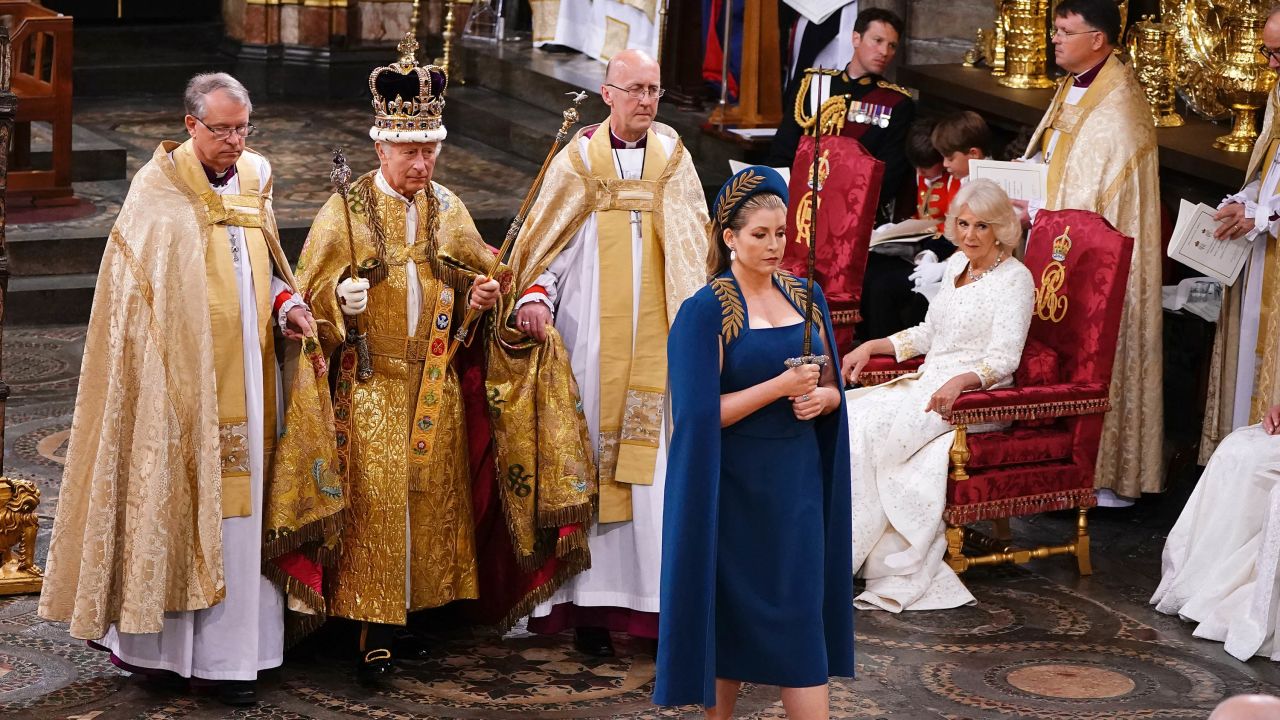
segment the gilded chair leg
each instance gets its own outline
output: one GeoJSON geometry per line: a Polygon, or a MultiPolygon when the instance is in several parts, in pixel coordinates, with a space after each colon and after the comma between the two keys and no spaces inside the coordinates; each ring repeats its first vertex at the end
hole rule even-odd
{"type": "Polygon", "coordinates": [[[1011,541],[1012,537],[1009,518],[998,518],[993,520],[994,534],[995,538],[1003,543],[1007,543],[1011,541]]]}
{"type": "Polygon", "coordinates": [[[1079,573],[1085,576],[1092,574],[1092,570],[1090,554],[1090,540],[1088,532],[1087,515],[1087,508],[1079,508],[1078,515],[1076,545],[1076,553],[1079,573]]]}
{"type": "Polygon", "coordinates": [[[971,456],[970,452],[967,446],[967,430],[965,425],[961,424],[956,426],[953,442],[949,452],[950,470],[949,476],[951,480],[958,482],[965,481],[969,478],[965,467],[971,456]]]}
{"type": "Polygon", "coordinates": [[[964,526],[956,526],[948,523],[945,531],[947,542],[947,551],[945,560],[951,569],[957,573],[962,573],[969,568],[969,560],[963,553],[965,530],[964,526]]]}

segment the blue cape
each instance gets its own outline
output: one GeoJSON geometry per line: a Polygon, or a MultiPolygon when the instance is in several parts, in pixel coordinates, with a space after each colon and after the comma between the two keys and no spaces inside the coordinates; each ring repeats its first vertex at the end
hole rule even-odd
{"type": "MultiPolygon", "coordinates": [[[[715,705],[716,651],[716,571],[721,443],[720,402],[720,355],[723,321],[728,315],[710,284],[682,304],[668,338],[668,360],[673,429],[668,456],[664,508],[659,638],[654,703],[661,705],[715,705]]],[[[841,407],[815,421],[823,460],[826,539],[823,617],[830,676],[854,676],[851,523],[851,482],[846,410],[841,392],[841,407]]],[[[821,311],[827,339],[835,337],[823,292],[815,285],[815,305],[821,311]]]]}

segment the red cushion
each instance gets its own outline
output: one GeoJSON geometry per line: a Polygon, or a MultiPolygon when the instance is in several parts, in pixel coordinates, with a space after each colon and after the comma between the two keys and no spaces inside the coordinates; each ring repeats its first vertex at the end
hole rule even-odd
{"type": "Polygon", "coordinates": [[[968,446],[972,455],[966,466],[970,471],[1033,463],[1068,460],[1072,457],[1073,434],[1063,427],[1061,421],[1049,420],[1051,427],[1012,427],[1005,431],[973,434],[968,437],[968,446]]]}

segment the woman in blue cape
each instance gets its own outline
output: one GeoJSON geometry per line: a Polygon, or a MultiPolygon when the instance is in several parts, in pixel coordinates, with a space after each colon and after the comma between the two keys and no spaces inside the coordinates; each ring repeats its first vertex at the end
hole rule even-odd
{"type": "Polygon", "coordinates": [[[810,364],[788,369],[785,360],[802,355],[807,283],[778,269],[785,246],[787,188],[781,177],[769,167],[749,167],[734,175],[719,192],[714,209],[711,282],[681,306],[669,335],[668,352],[673,424],[665,495],[660,619],[655,702],[662,705],[703,704],[710,718],[730,718],[741,682],[782,686],[783,705],[792,720],[828,717],[828,677],[854,675],[849,463],[846,416],[830,349],[831,325],[822,292],[814,286],[813,355],[828,355],[826,367],[810,364]]]}

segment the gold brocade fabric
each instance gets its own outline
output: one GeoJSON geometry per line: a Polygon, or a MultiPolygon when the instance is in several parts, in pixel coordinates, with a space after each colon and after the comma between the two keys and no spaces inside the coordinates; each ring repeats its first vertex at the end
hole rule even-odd
{"type": "MultiPolygon", "coordinates": [[[[608,192],[604,182],[592,177],[580,150],[581,130],[549,164],[542,187],[514,246],[510,265],[516,273],[514,286],[518,293],[531,286],[575,235],[590,214],[608,203],[608,192]]],[[[668,322],[673,322],[679,306],[706,283],[709,217],[701,182],[683,143],[678,141],[658,182],[662,193],[656,201],[653,224],[662,247],[664,262],[664,281],[668,322]]],[[[518,344],[526,338],[515,327],[506,326],[501,329],[503,340],[518,344]]],[[[678,137],[672,129],[660,123],[654,123],[651,130],[660,136],[678,137]]]]}
{"type": "MultiPolygon", "coordinates": [[[[568,354],[558,333],[551,326],[547,342],[490,354],[486,375],[486,386],[498,460],[498,482],[503,509],[518,564],[528,572],[540,566],[554,547],[557,557],[565,557],[556,545],[562,542],[573,555],[585,545],[585,524],[590,521],[597,488],[597,475],[590,440],[568,354]],[[580,547],[569,547],[568,538],[556,537],[562,525],[581,522],[584,526],[575,532],[580,547]]],[[[578,571],[590,565],[585,556],[576,562],[578,571]]],[[[547,598],[555,591],[554,586],[543,591],[547,598]]]]}
{"type": "Polygon", "coordinates": [[[1280,293],[1277,288],[1280,283],[1280,253],[1273,238],[1266,238],[1267,244],[1264,260],[1262,298],[1256,352],[1259,358],[1255,374],[1255,384],[1251,398],[1250,423],[1259,423],[1269,409],[1280,402],[1280,293]]]}
{"type": "Polygon", "coordinates": [[[588,143],[588,160],[594,177],[608,190],[606,203],[596,206],[599,272],[600,378],[600,446],[598,462],[599,519],[602,524],[632,520],[630,484],[652,485],[665,402],[667,330],[670,324],[665,311],[660,249],[653,225],[653,206],[661,188],[656,182],[667,165],[668,156],[653,130],[649,131],[640,180],[623,180],[618,175],[609,132],[597,132],[588,143]],[[633,287],[633,216],[639,214],[642,253],[639,293],[633,287]],[[639,296],[639,308],[633,307],[633,297],[639,296]]]}
{"type": "MultiPolygon", "coordinates": [[[[545,345],[532,342],[511,323],[515,303],[505,300],[497,317],[502,318],[489,351],[487,379],[504,512],[514,548],[523,567],[537,567],[545,555],[538,550],[554,542],[556,555],[565,558],[574,544],[554,534],[562,524],[590,521],[597,480],[593,446],[588,434],[567,352],[559,335],[553,332],[545,345]]],[[[608,183],[592,176],[582,155],[580,131],[549,164],[543,186],[514,246],[511,264],[516,273],[516,293],[528,288],[568,244],[591,213],[612,204],[608,183]]],[[[707,251],[707,211],[701,183],[683,144],[678,141],[657,182],[659,193],[654,199],[652,227],[662,250],[666,317],[670,323],[681,303],[704,285],[707,251]]],[[[652,133],[677,138],[669,127],[655,122],[652,133]]],[[[581,530],[575,542],[586,544],[581,530]]]]}
{"type": "Polygon", "coordinates": [[[262,573],[289,594],[289,609],[302,611],[286,613],[286,641],[288,645],[322,624],[326,614],[326,604],[322,595],[313,588],[284,572],[272,561],[290,552],[299,551],[320,564],[332,567],[339,540],[343,505],[342,487],[336,471],[337,452],[332,405],[329,394],[326,362],[318,341],[308,338],[302,345],[288,394],[284,430],[279,439],[263,503],[263,527],[264,539],[262,573]]]}
{"type": "MultiPolygon", "coordinates": [[[[207,609],[225,598],[221,537],[221,460],[215,351],[207,294],[205,243],[212,220],[203,200],[181,180],[167,154],[179,145],[166,141],[135,175],[103,254],[87,336],[72,428],[39,609],[42,618],[69,623],[72,637],[98,640],[113,622],[124,633],[156,633],[162,629],[164,612],[207,609]]],[[[271,259],[285,283],[295,286],[279,244],[267,190],[262,223],[271,259]]]]}
{"type": "MultiPolygon", "coordinates": [[[[1242,282],[1224,289],[1224,297],[1216,328],[1198,462],[1205,465],[1221,441],[1232,432],[1243,313],[1242,282]]],[[[1257,423],[1270,406],[1280,402],[1280,259],[1277,255],[1276,238],[1268,237],[1262,281],[1262,305],[1255,351],[1258,355],[1249,418],[1249,423],[1257,423]]],[[[1269,94],[1262,128],[1255,145],[1245,177],[1245,185],[1255,179],[1264,180],[1261,171],[1272,167],[1272,160],[1280,145],[1280,123],[1275,123],[1278,87],[1269,94]]],[[[1250,271],[1247,265],[1242,274],[1250,271]]]]}
{"type": "MultiPolygon", "coordinates": [[[[343,489],[346,500],[339,558],[327,590],[330,614],[357,620],[404,624],[407,612],[478,596],[467,440],[458,380],[451,367],[440,376],[433,444],[425,463],[415,469],[410,462],[409,440],[424,376],[423,361],[383,351],[372,355],[374,376],[352,388],[349,485],[343,489]],[[405,599],[405,568],[409,571],[412,596],[405,599]]],[[[351,219],[358,261],[377,254],[370,219],[375,216],[383,229],[388,271],[386,279],[370,288],[368,310],[358,317],[362,333],[407,339],[408,250],[405,237],[406,205],[372,187],[373,172],[354,182],[351,195],[366,202],[353,202],[351,219]]],[[[298,278],[317,319],[323,322],[321,340],[327,357],[341,344],[347,330],[336,300],[336,285],[346,274],[351,259],[341,197],[333,195],[316,217],[298,263],[298,278]]],[[[423,191],[415,197],[419,216],[414,245],[430,243],[431,215],[437,211],[437,247],[470,267],[481,268],[492,258],[463,203],[445,187],[432,183],[433,201],[423,191]]],[[[424,301],[417,337],[427,338],[437,319],[431,312],[441,292],[453,292],[458,298],[450,328],[459,320],[472,277],[441,269],[430,252],[416,266],[424,301]]]]}
{"type": "MultiPolygon", "coordinates": [[[[245,384],[243,370],[243,342],[237,273],[232,256],[228,225],[240,226],[249,258],[257,309],[258,332],[263,358],[274,357],[272,299],[270,290],[271,266],[261,220],[265,208],[255,161],[243,155],[235,165],[241,194],[232,196],[216,194],[211,188],[200,163],[194,154],[192,141],[188,140],[172,152],[172,160],[178,176],[205,205],[211,224],[208,228],[205,257],[211,330],[218,342],[214,345],[222,455],[222,501],[224,517],[243,517],[252,514],[252,499],[245,384]]],[[[273,436],[275,425],[275,362],[264,363],[264,433],[273,436]]],[[[269,438],[264,446],[271,449],[274,438],[269,438]]]]}
{"type": "Polygon", "coordinates": [[[1128,497],[1164,490],[1163,455],[1161,252],[1157,143],[1147,100],[1131,70],[1114,57],[1108,60],[1076,107],[1065,104],[1065,81],[1032,139],[1027,153],[1033,154],[1047,138],[1050,125],[1059,135],[1048,170],[1048,209],[1082,209],[1099,213],[1135,242],[1111,386],[1112,410],[1106,415],[1097,464],[1095,485],[1128,497]]]}

